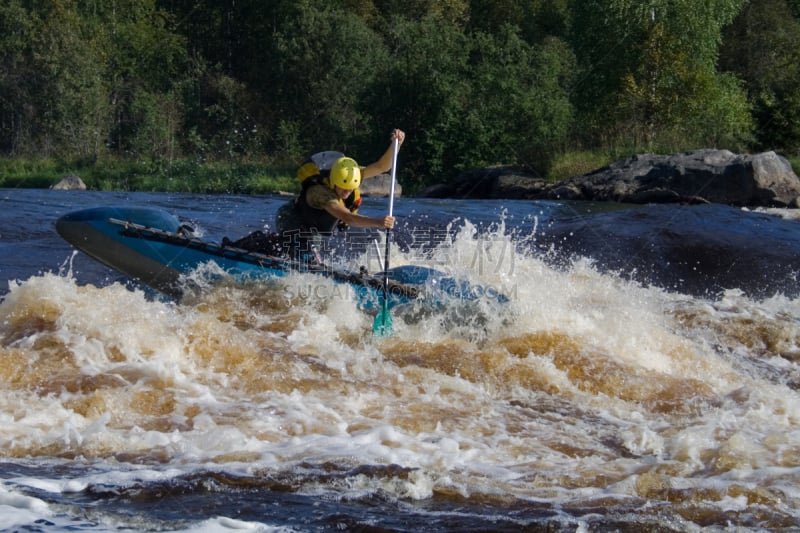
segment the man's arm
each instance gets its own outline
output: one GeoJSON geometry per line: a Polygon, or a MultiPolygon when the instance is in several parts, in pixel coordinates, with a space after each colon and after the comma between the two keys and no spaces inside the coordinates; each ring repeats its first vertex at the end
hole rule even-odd
{"type": "Polygon", "coordinates": [[[387,172],[391,169],[391,167],[393,156],[393,144],[396,137],[398,140],[398,148],[404,142],[405,134],[402,130],[394,129],[391,134],[389,147],[379,160],[367,166],[362,169],[362,175],[364,179],[370,178],[387,172]]]}
{"type": "Polygon", "coordinates": [[[367,227],[383,229],[389,229],[393,228],[395,220],[393,216],[387,216],[375,218],[356,214],[349,211],[345,206],[340,203],[331,204],[326,205],[325,209],[328,213],[347,224],[356,227],[367,227]]]}

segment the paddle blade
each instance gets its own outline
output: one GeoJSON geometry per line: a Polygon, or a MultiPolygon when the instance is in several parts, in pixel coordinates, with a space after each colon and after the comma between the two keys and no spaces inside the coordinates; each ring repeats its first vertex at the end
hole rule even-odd
{"type": "Polygon", "coordinates": [[[388,309],[384,306],[375,318],[373,325],[373,336],[378,337],[387,337],[393,335],[393,328],[392,319],[388,309]]]}

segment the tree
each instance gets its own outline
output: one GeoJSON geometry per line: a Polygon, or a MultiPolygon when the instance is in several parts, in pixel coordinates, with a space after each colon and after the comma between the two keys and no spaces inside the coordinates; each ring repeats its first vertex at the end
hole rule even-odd
{"type": "MultiPolygon", "coordinates": [[[[260,98],[271,104],[263,116],[268,124],[283,125],[282,132],[291,131],[301,139],[306,152],[336,146],[343,150],[351,150],[353,141],[365,133],[372,134],[374,125],[360,104],[375,77],[383,71],[388,60],[385,47],[380,37],[360,17],[339,9],[328,7],[326,2],[298,2],[284,12],[281,18],[275,19],[269,46],[253,59],[256,66],[250,79],[254,83],[260,98]]],[[[272,138],[276,145],[287,144],[285,139],[272,138]]]]}
{"type": "Polygon", "coordinates": [[[743,92],[732,78],[717,75],[716,66],[722,28],[732,20],[741,8],[742,0],[715,0],[708,2],[696,2],[692,0],[652,0],[648,2],[629,0],[588,0],[576,4],[572,39],[581,69],[575,95],[583,119],[596,139],[611,141],[607,132],[635,146],[653,147],[659,144],[677,148],[704,142],[740,147],[749,136],[748,111],[743,92]],[[713,109],[721,115],[709,117],[704,110],[713,109]],[[719,130],[719,124],[728,125],[736,130],[719,130]],[[719,105],[722,100],[729,106],[719,105]]]}
{"type": "Polygon", "coordinates": [[[34,38],[36,22],[17,0],[11,0],[0,5],[0,152],[7,154],[17,154],[29,147],[33,133],[31,128],[28,84],[34,74],[34,68],[30,43],[34,38]]]}
{"type": "Polygon", "coordinates": [[[364,103],[365,109],[370,109],[375,122],[386,127],[397,126],[405,129],[413,139],[403,150],[403,172],[414,175],[417,183],[410,183],[411,187],[421,185],[426,176],[441,176],[452,162],[451,140],[447,138],[464,120],[463,112],[468,98],[469,77],[464,74],[470,51],[469,40],[457,25],[446,22],[437,17],[428,16],[420,20],[413,20],[403,17],[394,17],[386,27],[385,41],[391,54],[384,75],[375,78],[364,103]]]}
{"type": "Polygon", "coordinates": [[[478,32],[470,37],[471,54],[463,74],[469,78],[468,94],[461,112],[462,120],[454,123],[455,128],[446,135],[453,141],[449,151],[458,157],[451,157],[450,167],[460,170],[480,165],[504,164],[518,164],[543,172],[549,165],[549,153],[566,138],[572,124],[573,112],[568,96],[569,74],[572,68],[573,56],[561,40],[553,38],[539,45],[530,45],[521,38],[517,27],[505,26],[494,34],[478,32]]]}
{"type": "Polygon", "coordinates": [[[387,38],[392,55],[387,74],[376,79],[368,104],[379,122],[400,125],[408,130],[414,141],[403,151],[403,164],[418,180],[412,186],[423,186],[426,181],[446,179],[465,169],[489,164],[516,163],[543,170],[547,163],[544,153],[555,144],[563,140],[571,125],[572,109],[567,96],[567,85],[572,57],[564,43],[554,39],[543,45],[530,45],[521,38],[517,28],[507,25],[497,35],[481,32],[465,34],[455,25],[433,16],[420,20],[393,19],[387,38]]]}
{"type": "Polygon", "coordinates": [[[520,36],[529,43],[539,43],[549,38],[556,37],[563,39],[567,37],[571,14],[568,0],[470,0],[470,12],[469,29],[475,31],[480,31],[492,34],[501,33],[503,26],[512,26],[518,28],[520,36]]]}
{"type": "Polygon", "coordinates": [[[54,156],[74,155],[83,156],[96,156],[103,151],[106,131],[107,89],[102,80],[102,58],[90,40],[84,36],[81,18],[69,2],[56,0],[24,3],[14,0],[0,8],[0,27],[4,28],[2,41],[3,71],[0,81],[0,105],[4,123],[2,144],[9,153],[54,156]]]}
{"type": "Polygon", "coordinates": [[[0,76],[0,113],[8,127],[2,129],[2,145],[8,152],[63,157],[99,157],[108,150],[131,151],[159,157],[175,153],[177,136],[181,128],[180,106],[174,88],[185,80],[185,52],[182,39],[165,28],[166,15],[157,9],[153,0],[97,0],[77,3],[66,0],[10,1],[0,8],[0,26],[6,28],[1,39],[3,72],[0,76]],[[162,131],[164,142],[153,143],[156,130],[162,131]],[[140,126],[148,129],[146,136],[138,131],[140,126]],[[145,137],[148,141],[140,146],[136,143],[145,137]]]}
{"type": "MultiPolygon", "coordinates": [[[[796,153],[800,152],[800,53],[800,9],[792,10],[792,6],[785,0],[764,0],[749,3],[726,32],[720,60],[720,67],[735,74],[743,80],[751,102],[756,123],[756,146],[760,149],[776,149],[796,153]]],[[[800,7],[800,2],[794,5],[800,7]]]]}
{"type": "Polygon", "coordinates": [[[155,0],[96,0],[84,14],[95,35],[100,36],[105,47],[105,76],[110,92],[109,97],[113,114],[112,125],[108,143],[116,151],[141,155],[157,159],[172,158],[178,150],[178,139],[183,129],[183,112],[181,102],[181,90],[187,79],[189,65],[184,38],[169,29],[170,16],[156,6],[155,0]]]}
{"type": "Polygon", "coordinates": [[[407,0],[400,2],[393,0],[374,0],[375,6],[385,22],[400,19],[419,21],[433,17],[446,25],[462,28],[469,15],[469,0],[407,0]]]}

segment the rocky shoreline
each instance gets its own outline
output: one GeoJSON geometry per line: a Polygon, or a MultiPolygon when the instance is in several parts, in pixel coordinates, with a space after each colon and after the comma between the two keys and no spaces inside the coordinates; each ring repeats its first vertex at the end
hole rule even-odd
{"type": "MultiPolygon", "coordinates": [[[[511,166],[497,166],[466,171],[451,182],[430,186],[417,193],[415,197],[430,198],[482,199],[579,200],[642,204],[680,203],[685,204],[722,204],[731,206],[755,208],[800,208],[800,180],[787,159],[772,151],[742,155],[725,150],[703,149],[670,155],[642,154],[620,160],[586,174],[576,176],[554,183],[511,166]]],[[[391,179],[388,174],[363,182],[362,196],[388,197],[391,179]]],[[[77,175],[67,175],[51,189],[85,190],[86,186],[77,175]]],[[[402,185],[397,183],[394,196],[402,196],[402,185]]]]}

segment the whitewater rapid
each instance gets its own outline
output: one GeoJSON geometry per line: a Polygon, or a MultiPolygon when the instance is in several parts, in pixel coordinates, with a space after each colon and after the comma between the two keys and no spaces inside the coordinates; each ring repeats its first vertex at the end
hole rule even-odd
{"type": "MultiPolygon", "coordinates": [[[[339,478],[313,475],[296,490],[356,495],[367,492],[414,501],[440,497],[570,507],[601,506],[610,511],[636,506],[645,514],[655,500],[670,504],[685,520],[700,521],[700,515],[737,516],[765,506],[784,520],[797,520],[800,441],[797,366],[800,303],[780,297],[754,302],[733,292],[718,301],[704,301],[645,287],[594,270],[589,262],[578,262],[568,271],[554,270],[535,257],[514,257],[514,297],[501,312],[491,303],[461,312],[457,303],[443,313],[397,321],[395,336],[384,341],[371,337],[371,318],[346,297],[319,300],[308,295],[336,294],[330,281],[299,274],[279,283],[221,284],[181,302],[161,301],[117,283],[102,288],[78,284],[67,274],[47,274],[14,283],[0,306],[2,372],[0,452],[7,460],[41,458],[75,461],[115,473],[113,484],[125,484],[128,476],[143,481],[214,469],[245,477],[293,475],[328,464],[347,471],[364,467],[368,472],[339,478]]],[[[508,288],[507,271],[483,264],[471,280],[508,288]]],[[[44,482],[46,491],[80,491],[92,483],[90,475],[67,483],[44,482]]],[[[454,243],[463,257],[474,258],[474,238],[454,243]]],[[[20,507],[36,509],[39,504],[23,501],[20,507]]]]}
{"type": "MultiPolygon", "coordinates": [[[[733,288],[712,299],[672,292],[599,269],[590,259],[578,259],[564,269],[523,247],[501,227],[486,232],[467,225],[450,241],[423,255],[437,266],[481,286],[510,295],[507,304],[488,297],[467,305],[454,301],[438,311],[412,307],[396,310],[393,337],[372,337],[372,316],[359,309],[348,289],[309,274],[295,274],[274,282],[210,281],[199,271],[183,301],[167,300],[128,283],[78,281],[71,253],[53,270],[9,281],[0,309],[0,530],[47,524],[51,530],[139,530],[204,531],[235,529],[291,531],[372,525],[395,530],[463,530],[469,524],[499,531],[543,527],[572,532],[624,527],[650,531],[697,530],[704,527],[793,528],[800,524],[800,299],[780,294],[758,300],[733,288]]],[[[420,251],[394,251],[395,264],[419,262],[420,251]]]]}

